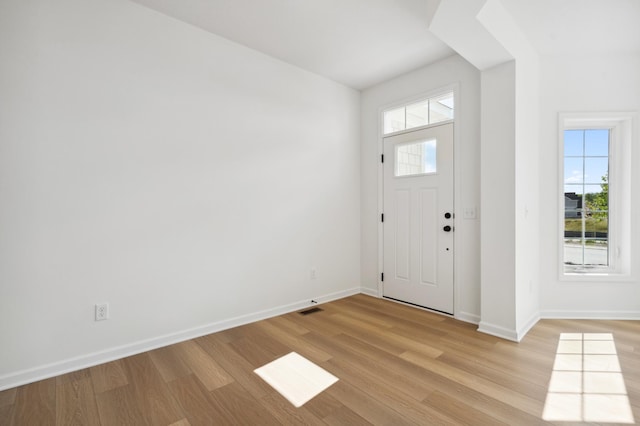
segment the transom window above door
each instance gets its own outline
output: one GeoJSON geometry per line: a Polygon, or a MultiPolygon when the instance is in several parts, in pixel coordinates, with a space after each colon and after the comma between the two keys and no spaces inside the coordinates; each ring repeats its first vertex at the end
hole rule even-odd
{"type": "Polygon", "coordinates": [[[383,134],[388,134],[450,120],[454,119],[454,95],[452,91],[440,95],[412,102],[403,106],[387,110],[383,112],[383,134]]]}

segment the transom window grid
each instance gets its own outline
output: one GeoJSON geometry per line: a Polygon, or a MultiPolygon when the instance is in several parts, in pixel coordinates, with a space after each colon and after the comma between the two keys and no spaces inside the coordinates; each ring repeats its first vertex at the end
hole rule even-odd
{"type": "Polygon", "coordinates": [[[564,263],[566,272],[580,272],[610,267],[609,238],[609,165],[610,129],[573,129],[564,131],[564,199],[565,203],[564,236],[564,263]]]}
{"type": "Polygon", "coordinates": [[[383,134],[387,135],[396,132],[428,125],[450,120],[454,118],[454,96],[453,91],[444,94],[417,101],[403,106],[388,110],[383,112],[383,134]]]}

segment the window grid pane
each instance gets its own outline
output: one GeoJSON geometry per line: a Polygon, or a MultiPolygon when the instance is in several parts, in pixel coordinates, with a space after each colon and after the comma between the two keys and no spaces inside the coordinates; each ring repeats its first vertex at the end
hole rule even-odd
{"type": "Polygon", "coordinates": [[[419,102],[406,106],[406,129],[422,126],[429,124],[429,115],[428,100],[419,102]]]}
{"type": "Polygon", "coordinates": [[[452,91],[445,94],[411,103],[401,107],[388,110],[383,112],[383,134],[388,134],[400,131],[423,126],[449,120],[454,119],[454,95],[452,91]]]}
{"type": "Polygon", "coordinates": [[[403,130],[406,128],[405,123],[405,108],[404,107],[384,112],[384,132],[385,134],[403,130]]]}
{"type": "Polygon", "coordinates": [[[565,271],[572,272],[594,267],[609,267],[609,199],[608,195],[609,141],[609,130],[605,129],[565,130],[564,135],[564,255],[565,271]]]}

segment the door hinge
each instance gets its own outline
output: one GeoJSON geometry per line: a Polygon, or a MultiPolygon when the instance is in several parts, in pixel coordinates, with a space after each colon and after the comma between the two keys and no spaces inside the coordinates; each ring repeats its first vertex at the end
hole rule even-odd
{"type": "Polygon", "coordinates": [[[381,222],[384,222],[384,213],[382,213],[381,216],[381,222]]]}
{"type": "Polygon", "coordinates": [[[381,163],[384,163],[384,154],[381,154],[381,163]]]}
{"type": "Polygon", "coordinates": [[[382,271],[381,276],[381,280],[383,283],[384,279],[384,274],[382,271]]]}

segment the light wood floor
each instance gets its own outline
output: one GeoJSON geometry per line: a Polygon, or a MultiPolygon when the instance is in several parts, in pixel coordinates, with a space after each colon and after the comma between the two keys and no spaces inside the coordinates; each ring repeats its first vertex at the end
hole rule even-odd
{"type": "Polygon", "coordinates": [[[519,345],[477,332],[476,326],[392,302],[362,295],[357,295],[320,306],[324,311],[305,316],[295,312],[43,381],[0,392],[0,424],[5,425],[212,425],[236,424],[256,425],[289,424],[332,425],[425,425],[448,424],[490,425],[502,424],[521,425],[543,424],[542,415],[560,332],[613,333],[634,417],[640,422],[640,321],[597,321],[541,320],[519,345]],[[256,375],[252,370],[294,350],[341,379],[301,408],[296,409],[256,375]]]}

